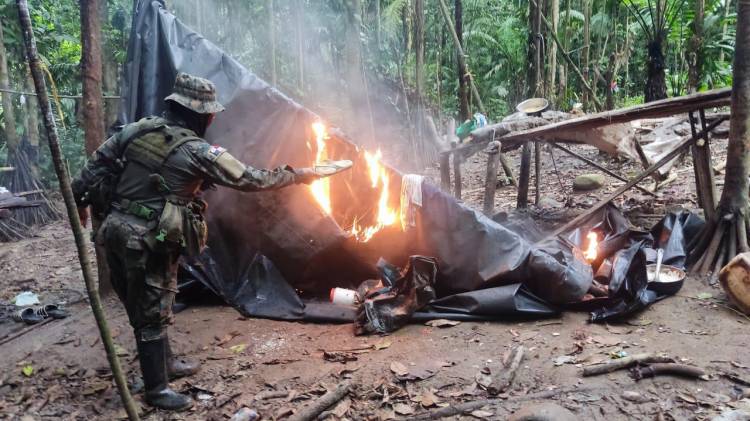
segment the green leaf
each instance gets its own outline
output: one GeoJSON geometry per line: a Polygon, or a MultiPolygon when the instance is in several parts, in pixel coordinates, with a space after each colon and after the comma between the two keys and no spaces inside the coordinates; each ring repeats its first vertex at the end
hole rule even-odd
{"type": "Polygon", "coordinates": [[[22,374],[27,377],[31,377],[34,372],[34,370],[33,366],[29,364],[30,365],[27,365],[23,366],[22,370],[22,374]]]}
{"type": "Polygon", "coordinates": [[[714,296],[710,293],[706,292],[702,293],[697,294],[695,298],[701,300],[705,300],[710,299],[714,296]]]}

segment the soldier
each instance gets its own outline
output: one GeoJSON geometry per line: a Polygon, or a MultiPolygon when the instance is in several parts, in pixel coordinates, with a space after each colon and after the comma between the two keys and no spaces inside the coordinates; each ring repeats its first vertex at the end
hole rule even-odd
{"type": "Polygon", "coordinates": [[[86,224],[89,206],[104,220],[95,240],[104,246],[114,288],[125,307],[135,334],[144,384],[146,402],[155,407],[171,410],[183,410],[193,405],[191,399],[170,389],[168,380],[197,373],[199,364],[174,358],[169,345],[166,326],[171,322],[171,310],[177,286],[177,260],[180,255],[196,256],[205,245],[207,232],[203,216],[206,205],[197,195],[210,185],[220,185],[243,191],[255,191],[276,189],[298,183],[308,184],[319,177],[311,168],[293,169],[287,166],[269,170],[256,169],[239,162],[222,147],[209,145],[202,137],[216,113],[224,109],[217,101],[214,85],[208,80],[181,73],[176,78],[173,93],[165,98],[167,109],[163,117],[147,117],[124,127],[102,145],[72,183],[82,225],[86,224]]]}

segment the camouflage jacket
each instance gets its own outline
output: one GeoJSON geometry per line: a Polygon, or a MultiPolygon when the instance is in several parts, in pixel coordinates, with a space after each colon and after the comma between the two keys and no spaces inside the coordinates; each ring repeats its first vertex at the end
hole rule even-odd
{"type": "Polygon", "coordinates": [[[114,176],[118,177],[114,194],[116,200],[125,199],[138,202],[158,212],[163,209],[166,199],[163,187],[168,188],[169,196],[189,201],[207,184],[224,186],[243,191],[257,191],[275,189],[294,184],[297,180],[294,170],[287,166],[269,170],[253,168],[240,162],[220,146],[211,145],[197,136],[182,123],[173,119],[168,120],[156,117],[147,117],[135,123],[127,125],[98,148],[72,184],[75,199],[78,206],[90,205],[89,190],[104,178],[114,176]],[[187,140],[170,152],[158,172],[161,177],[160,183],[154,183],[153,171],[128,158],[127,148],[137,139],[156,136],[167,137],[168,142],[183,137],[187,140]]]}

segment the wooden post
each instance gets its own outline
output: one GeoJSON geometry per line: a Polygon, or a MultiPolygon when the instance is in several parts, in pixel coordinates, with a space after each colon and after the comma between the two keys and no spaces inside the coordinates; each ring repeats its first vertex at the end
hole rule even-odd
{"type": "Polygon", "coordinates": [[[445,151],[440,153],[440,162],[439,166],[441,178],[441,186],[442,190],[449,193],[451,189],[450,184],[451,180],[450,173],[450,151],[445,151]]]}
{"type": "MultiPolygon", "coordinates": [[[[707,221],[715,216],[716,202],[717,196],[712,166],[710,157],[709,138],[707,133],[703,137],[695,142],[691,147],[695,176],[696,188],[699,205],[704,209],[704,217],[707,221]]],[[[693,112],[688,113],[691,129],[691,134],[696,137],[697,133],[696,125],[697,120],[693,112]]],[[[700,117],[702,128],[705,132],[706,125],[704,112],[702,108],[700,112],[700,117]]]]}
{"type": "Polygon", "coordinates": [[[540,185],[541,171],[541,142],[535,140],[534,144],[535,160],[535,205],[538,206],[540,201],[541,183],[540,185]]]}
{"type": "Polygon", "coordinates": [[[79,219],[68,172],[64,164],[56,127],[49,101],[46,85],[42,71],[32,28],[31,21],[26,0],[16,0],[21,29],[28,61],[35,87],[47,134],[47,138],[51,156],[65,205],[69,221],[74,238],[84,281],[92,310],[107,356],[114,379],[127,414],[130,420],[139,420],[138,411],[131,395],[120,364],[102,307],[100,298],[97,288],[91,260],[88,252],[86,236],[79,219]]]}
{"type": "Polygon", "coordinates": [[[489,144],[487,149],[488,159],[486,175],[484,200],[483,209],[484,214],[491,216],[494,209],[494,202],[497,184],[497,170],[499,157],[499,153],[501,146],[500,142],[494,141],[489,144]]]}
{"type": "Polygon", "coordinates": [[[530,178],[531,152],[531,142],[524,142],[521,158],[521,166],[520,170],[518,191],[517,198],[517,209],[525,209],[528,205],[528,193],[530,178]]]}
{"type": "MultiPolygon", "coordinates": [[[[462,153],[458,152],[458,153],[454,152],[453,155],[453,161],[454,183],[454,195],[457,199],[461,200],[462,190],[461,162],[462,153]]],[[[452,146],[455,148],[455,145],[452,146]]]]}

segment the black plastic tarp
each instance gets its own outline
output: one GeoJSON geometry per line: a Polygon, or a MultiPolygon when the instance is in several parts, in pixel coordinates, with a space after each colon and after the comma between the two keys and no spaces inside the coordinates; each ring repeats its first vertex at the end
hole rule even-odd
{"type": "MultiPolygon", "coordinates": [[[[306,319],[309,310],[304,302],[291,298],[291,292],[320,293],[333,286],[355,286],[364,280],[377,276],[375,264],[380,256],[400,267],[406,266],[409,256],[417,254],[436,257],[439,267],[435,285],[438,298],[475,291],[475,295],[492,294],[486,303],[512,302],[521,290],[553,305],[579,301],[593,280],[590,267],[576,258],[567,245],[557,242],[538,247],[492,220],[460,203],[428,182],[421,184],[422,206],[417,210],[417,227],[403,232],[400,227],[387,228],[367,243],[356,242],[337,222],[370,215],[374,197],[361,153],[345,136],[334,132],[327,146],[331,159],[350,159],[356,162],[352,170],[331,178],[333,217],[326,215],[313,200],[307,186],[296,186],[278,191],[248,194],[222,189],[207,194],[212,266],[210,288],[248,315],[289,319],[306,319]],[[276,297],[289,305],[283,310],[262,309],[253,298],[262,287],[249,276],[267,279],[283,278],[288,286],[276,297]],[[279,272],[255,270],[266,265],[256,257],[260,252],[279,272]],[[494,289],[523,283],[524,289],[513,287],[494,289]],[[498,291],[505,291],[503,297],[497,298],[498,291]]],[[[163,97],[170,92],[176,72],[181,71],[210,79],[216,84],[219,98],[227,110],[219,114],[206,135],[208,140],[225,147],[233,154],[250,165],[267,168],[281,165],[308,166],[315,157],[307,145],[312,138],[310,126],[318,117],[270,86],[165,10],[159,1],[140,0],[136,8],[123,81],[121,121],[128,122],[163,111],[163,97]]],[[[399,198],[401,173],[389,168],[391,179],[390,197],[399,198]]]]}

